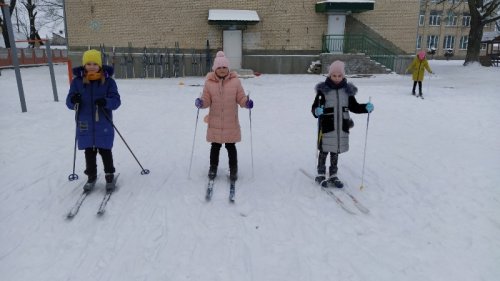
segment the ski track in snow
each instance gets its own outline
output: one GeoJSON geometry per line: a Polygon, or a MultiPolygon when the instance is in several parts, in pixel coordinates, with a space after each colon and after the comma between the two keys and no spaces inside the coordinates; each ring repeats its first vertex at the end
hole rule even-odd
{"type": "Polygon", "coordinates": [[[210,143],[205,142],[206,124],[202,121],[208,110],[200,110],[190,180],[188,173],[196,116],[193,100],[200,95],[201,87],[179,86],[203,84],[203,78],[195,77],[148,80],[117,80],[122,100],[122,107],[114,113],[115,124],[150,175],[140,175],[141,169],[117,134],[113,151],[118,177],[118,188],[109,201],[106,212],[101,218],[95,215],[104,194],[104,178],[101,174],[95,191],[88,196],[75,219],[66,220],[65,216],[80,194],[85,181],[83,152],[77,151],[76,170],[80,180],[68,182],[67,177],[72,171],[74,136],[74,114],[64,106],[67,89],[66,65],[55,66],[60,103],[53,102],[50,80],[44,68],[22,69],[28,112],[21,114],[13,70],[3,70],[0,79],[1,94],[0,117],[1,134],[0,161],[2,192],[0,196],[0,275],[4,280],[69,280],[73,281],[156,280],[244,280],[333,280],[366,281],[392,280],[465,281],[476,280],[495,281],[500,274],[500,221],[499,217],[500,193],[496,187],[500,181],[499,113],[498,68],[461,67],[459,62],[430,61],[431,66],[438,75],[424,81],[424,100],[411,97],[411,77],[392,74],[350,79],[359,89],[358,102],[366,102],[370,96],[376,108],[370,117],[363,191],[360,187],[367,115],[351,115],[355,123],[350,135],[350,151],[339,156],[339,175],[351,193],[371,211],[363,215],[344,192],[335,192],[357,215],[348,214],[298,169],[314,174],[316,163],[315,137],[317,121],[310,113],[315,84],[325,79],[319,75],[266,75],[241,81],[256,103],[252,113],[252,127],[254,167],[252,172],[248,109],[239,109],[243,141],[237,144],[240,176],[236,186],[236,204],[228,203],[227,156],[225,148],[221,149],[219,169],[212,200],[205,202],[210,143]]]}

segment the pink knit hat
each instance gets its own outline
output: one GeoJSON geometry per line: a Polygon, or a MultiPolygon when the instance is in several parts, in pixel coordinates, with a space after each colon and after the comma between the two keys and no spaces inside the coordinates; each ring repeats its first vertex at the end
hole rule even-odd
{"type": "Polygon", "coordinates": [[[426,55],[425,51],[421,50],[423,51],[418,52],[418,53],[417,55],[420,60],[421,60],[425,59],[426,55]]]}
{"type": "Polygon", "coordinates": [[[341,61],[337,60],[332,63],[329,68],[328,76],[330,76],[334,73],[340,73],[343,75],[345,75],[345,63],[341,61]]]}
{"type": "Polygon", "coordinates": [[[217,68],[221,67],[225,67],[229,68],[229,62],[225,55],[223,51],[218,51],[214,60],[214,63],[212,69],[214,72],[217,68]]]}

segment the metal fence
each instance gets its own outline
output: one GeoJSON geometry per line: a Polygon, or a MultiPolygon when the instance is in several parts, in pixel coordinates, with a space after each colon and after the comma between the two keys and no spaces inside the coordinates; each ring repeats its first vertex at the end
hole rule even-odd
{"type": "MultiPolygon", "coordinates": [[[[17,55],[20,65],[42,65],[48,63],[48,57],[45,49],[33,48],[18,49],[17,50],[17,55]]],[[[0,67],[13,67],[12,53],[12,49],[0,48],[0,67]]],[[[52,62],[56,63],[65,62],[67,61],[67,51],[62,49],[51,49],[52,57],[52,62]]]]}

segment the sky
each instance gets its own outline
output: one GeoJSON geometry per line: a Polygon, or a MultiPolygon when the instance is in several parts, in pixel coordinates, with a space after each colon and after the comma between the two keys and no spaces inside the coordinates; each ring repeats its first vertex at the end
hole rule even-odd
{"type": "Polygon", "coordinates": [[[117,80],[123,105],[114,112],[115,125],[143,167],[152,172],[141,176],[141,168],[117,134],[113,149],[118,178],[118,189],[109,200],[104,217],[95,215],[104,194],[102,163],[98,158],[98,168],[101,174],[95,191],[89,195],[75,218],[67,220],[66,215],[81,193],[85,181],[83,152],[77,150],[75,172],[81,178],[70,183],[67,176],[73,173],[74,112],[66,108],[64,101],[69,87],[66,64],[55,66],[58,102],[54,101],[48,67],[23,68],[21,73],[28,112],[21,112],[14,70],[2,70],[0,78],[0,187],[0,275],[3,280],[21,281],[78,280],[118,281],[139,280],[254,280],[443,281],[496,281],[500,275],[500,129],[499,67],[463,66],[461,61],[429,61],[435,75],[426,75],[423,87],[425,100],[411,96],[412,81],[409,75],[386,74],[347,79],[358,87],[357,101],[366,103],[370,98],[376,109],[369,115],[350,114],[356,124],[350,134],[350,150],[340,155],[338,176],[346,183],[345,189],[370,211],[363,214],[343,190],[331,190],[354,214],[348,213],[301,171],[314,175],[317,157],[315,138],[317,122],[309,111],[315,95],[314,86],[326,78],[321,75],[263,75],[242,80],[243,86],[256,104],[250,113],[246,108],[238,110],[243,140],[238,144],[239,174],[234,205],[228,202],[229,191],[227,155],[223,147],[212,202],[205,201],[210,144],[206,142],[205,110],[197,111],[193,103],[202,90],[203,77],[117,80]],[[364,160],[365,164],[363,186],[361,190],[364,160]]]}

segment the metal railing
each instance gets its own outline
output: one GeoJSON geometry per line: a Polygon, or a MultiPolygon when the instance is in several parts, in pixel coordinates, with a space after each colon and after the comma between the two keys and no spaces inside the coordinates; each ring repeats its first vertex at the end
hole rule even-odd
{"type": "MultiPolygon", "coordinates": [[[[34,48],[30,48],[22,49],[17,48],[17,54],[20,65],[29,65],[48,64],[48,55],[45,49],[34,48]]],[[[0,48],[0,67],[8,67],[13,66],[12,53],[12,49],[0,48]]],[[[52,60],[54,63],[67,62],[67,51],[64,49],[51,49],[52,55],[52,60]]]]}
{"type": "Polygon", "coordinates": [[[394,62],[397,54],[374,40],[364,35],[352,34],[354,35],[323,35],[322,42],[322,51],[326,53],[363,53],[386,67],[390,69],[394,69],[394,62]]]}

